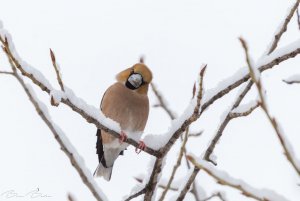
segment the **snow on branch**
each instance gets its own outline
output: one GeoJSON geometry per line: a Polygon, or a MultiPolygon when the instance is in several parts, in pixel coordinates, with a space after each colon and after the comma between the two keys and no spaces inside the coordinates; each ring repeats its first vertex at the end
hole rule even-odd
{"type": "MultiPolygon", "coordinates": [[[[152,89],[157,98],[159,102],[159,104],[155,105],[155,107],[159,106],[160,107],[167,113],[171,120],[174,120],[176,115],[175,116],[175,112],[170,109],[166,103],[166,102],[162,94],[159,92],[154,84],[152,84],[152,89]]],[[[196,201],[200,201],[200,199],[197,190],[198,192],[197,187],[195,182],[193,182],[193,185],[191,190],[190,193],[194,195],[196,201]]],[[[203,131],[199,131],[201,132],[193,133],[188,132],[188,138],[193,137],[198,137],[202,135],[203,131]]],[[[183,153],[186,163],[188,169],[191,169],[189,162],[186,157],[186,148],[184,145],[183,149],[183,153]]],[[[178,191],[178,189],[173,188],[175,187],[168,186],[168,190],[178,191]]],[[[158,184],[158,187],[165,189],[166,189],[167,186],[166,185],[158,184]]],[[[193,92],[193,98],[194,98],[196,91],[196,86],[194,83],[193,92]]],[[[177,165],[177,163],[176,163],[173,169],[173,171],[172,176],[174,174],[175,176],[176,169],[174,172],[174,170],[177,165]]],[[[182,142],[182,146],[184,143],[184,139],[181,134],[180,138],[182,142]]],[[[171,177],[168,182],[172,182],[173,178],[171,177]]],[[[178,161],[179,160],[181,152],[180,152],[178,157],[178,161]]],[[[185,133],[189,130],[188,128],[185,133]]]]}
{"type": "Polygon", "coordinates": [[[166,187],[161,195],[161,198],[160,196],[159,201],[163,201],[167,193],[170,188],[175,176],[176,172],[179,167],[181,163],[182,158],[184,154],[185,148],[189,135],[189,128],[187,128],[185,132],[183,140],[178,157],[176,163],[173,168],[171,175],[169,179],[166,187]]]}
{"type": "Polygon", "coordinates": [[[192,163],[200,169],[204,170],[207,174],[214,178],[220,185],[223,185],[231,187],[236,189],[242,192],[242,194],[248,197],[250,197],[256,200],[263,201],[287,201],[287,199],[281,195],[278,194],[270,190],[266,189],[257,189],[253,187],[241,180],[232,177],[225,172],[218,170],[211,164],[201,159],[197,159],[197,160],[192,156],[189,155],[188,158],[192,163]]]}
{"type": "Polygon", "coordinates": [[[66,91],[64,90],[64,86],[61,76],[62,78],[60,71],[58,63],[56,61],[55,55],[53,51],[50,49],[50,54],[52,63],[56,73],[58,82],[60,86],[62,91],[66,91]]]}
{"type": "Polygon", "coordinates": [[[18,81],[20,83],[29,99],[35,108],[38,114],[48,127],[51,131],[55,139],[60,146],[62,151],[66,154],[70,161],[72,165],[76,170],[81,178],[83,182],[88,188],[96,199],[98,201],[105,201],[109,200],[97,185],[92,175],[88,169],[85,165],[83,160],[80,156],[67,137],[60,127],[53,122],[47,109],[47,106],[38,99],[30,85],[25,83],[21,76],[17,73],[15,66],[12,66],[13,70],[13,75],[18,81]]]}
{"type": "Polygon", "coordinates": [[[274,35],[274,39],[268,51],[268,54],[272,53],[276,48],[280,40],[280,39],[284,32],[286,32],[287,28],[288,25],[291,19],[298,7],[300,2],[300,0],[297,0],[291,8],[291,9],[288,10],[288,13],[283,22],[283,23],[280,24],[279,28],[274,35]]]}
{"type": "MultiPolygon", "coordinates": [[[[294,7],[299,4],[299,0],[295,4],[289,12],[284,21],[287,23],[280,23],[278,30],[272,40],[271,44],[273,44],[275,48],[272,49],[273,45],[269,46],[267,51],[269,54],[269,56],[262,55],[264,56],[256,64],[259,71],[262,72],[265,70],[272,68],[282,62],[299,54],[300,41],[297,41],[279,50],[274,53],[274,50],[276,49],[277,45],[286,29],[291,17],[295,13],[294,7]],[[290,52],[293,48],[294,51],[290,52]]],[[[219,83],[217,87],[206,92],[206,96],[204,98],[204,103],[201,108],[201,113],[204,111],[217,100],[221,98],[228,93],[245,82],[250,78],[249,74],[245,75],[246,73],[243,69],[235,74],[230,78],[226,79],[226,81],[219,83]],[[228,87],[223,88],[224,85],[228,87]]],[[[230,121],[233,119],[231,115],[231,111],[229,110],[226,115],[217,132],[215,136],[208,147],[205,152],[204,158],[210,162],[216,165],[214,161],[210,159],[210,157],[217,143],[221,137],[224,130],[230,121]]],[[[181,201],[185,198],[186,193],[190,188],[200,170],[200,169],[195,166],[193,172],[190,176],[179,196],[177,201],[181,201]]],[[[239,93],[238,97],[232,106],[232,110],[238,107],[246,95],[250,90],[253,84],[254,83],[250,80],[244,89],[239,93]]],[[[300,28],[300,25],[299,20],[298,20],[298,24],[300,28]]],[[[299,19],[299,14],[298,15],[298,19],[299,19]]]]}
{"type": "Polygon", "coordinates": [[[289,162],[290,162],[292,166],[298,174],[300,177],[300,162],[296,157],[294,153],[293,149],[290,143],[284,133],[283,130],[275,118],[271,116],[271,115],[268,108],[265,96],[265,93],[262,84],[260,80],[260,73],[257,71],[255,69],[250,61],[247,44],[246,43],[244,39],[240,38],[240,40],[244,49],[249,71],[251,76],[252,81],[254,82],[258,90],[260,101],[261,108],[262,108],[271,124],[275,131],[282,147],[284,151],[284,154],[289,162]]]}
{"type": "MultiPolygon", "coordinates": [[[[201,107],[201,113],[202,113],[211,105],[217,100],[221,98],[225,95],[227,94],[237,87],[246,82],[250,79],[250,73],[244,70],[240,70],[235,74],[231,77],[219,83],[218,86],[213,89],[208,90],[207,89],[206,94],[203,98],[203,104],[201,107]]],[[[266,70],[270,69],[279,64],[287,60],[296,57],[299,53],[300,55],[300,40],[298,40],[280,49],[276,50],[272,53],[269,55],[264,57],[257,62],[256,65],[259,72],[262,72],[266,70]]]]}
{"type": "Polygon", "coordinates": [[[199,81],[197,95],[192,99],[190,104],[182,115],[173,122],[173,127],[170,128],[169,134],[171,134],[171,138],[168,141],[160,150],[164,156],[168,152],[172,146],[179,137],[181,133],[185,131],[188,127],[200,117],[200,108],[203,95],[203,80],[205,72],[207,65],[203,65],[199,75],[199,81]]]}
{"type": "Polygon", "coordinates": [[[291,76],[283,80],[283,82],[287,83],[288,84],[299,84],[300,82],[300,75],[298,74],[291,76]]]}
{"type": "Polygon", "coordinates": [[[197,90],[197,94],[192,99],[190,104],[184,113],[179,118],[175,120],[173,126],[167,136],[171,134],[171,138],[166,138],[169,139],[169,140],[164,147],[162,147],[159,151],[161,152],[162,156],[157,158],[154,165],[153,170],[148,183],[146,186],[147,189],[144,197],[145,201],[151,201],[156,187],[158,182],[158,178],[161,173],[162,169],[163,158],[164,158],[174,144],[181,134],[183,132],[194,122],[200,117],[199,113],[201,104],[201,102],[203,95],[203,79],[207,65],[205,65],[207,64],[203,65],[201,70],[199,74],[199,82],[197,90]]]}
{"type": "MultiPolygon", "coordinates": [[[[72,90],[64,86],[64,92],[57,93],[46,78],[43,75],[43,74],[36,69],[31,67],[20,59],[13,47],[14,47],[12,41],[7,39],[9,38],[6,35],[2,36],[4,31],[0,29],[0,40],[3,46],[2,47],[5,52],[7,56],[21,73],[24,76],[28,77],[31,81],[53,97],[52,94],[60,94],[61,102],[69,106],[71,109],[79,114],[89,122],[94,124],[100,129],[105,131],[118,138],[120,134],[121,129],[118,123],[106,117],[99,109],[87,104],[85,101],[79,98],[74,94],[72,90]]],[[[144,151],[148,153],[157,157],[161,154],[157,151],[147,146],[144,151]]],[[[125,142],[134,146],[134,147],[138,147],[139,143],[137,141],[130,138],[127,138],[125,142]]],[[[56,65],[54,54],[50,56],[54,59],[55,65],[56,65]]],[[[59,103],[56,98],[55,102],[56,106],[59,103]]]]}

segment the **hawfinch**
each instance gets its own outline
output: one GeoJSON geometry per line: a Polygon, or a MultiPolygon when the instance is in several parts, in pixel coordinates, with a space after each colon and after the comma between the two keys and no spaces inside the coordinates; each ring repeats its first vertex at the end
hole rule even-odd
{"type": "MultiPolygon", "coordinates": [[[[99,163],[98,167],[95,171],[94,176],[101,176],[108,181],[110,180],[114,163],[118,156],[123,154],[123,150],[129,145],[126,143],[122,143],[126,140],[127,136],[124,131],[134,134],[135,133],[140,136],[145,127],[148,118],[149,110],[149,102],[147,94],[149,85],[152,79],[152,73],[145,64],[139,63],[117,74],[116,79],[118,81],[109,87],[104,94],[101,103],[100,108],[104,115],[119,123],[122,131],[119,140],[106,132],[99,129],[97,131],[97,141],[96,145],[99,163]]],[[[141,140],[139,148],[144,150],[145,145],[141,140]]]]}

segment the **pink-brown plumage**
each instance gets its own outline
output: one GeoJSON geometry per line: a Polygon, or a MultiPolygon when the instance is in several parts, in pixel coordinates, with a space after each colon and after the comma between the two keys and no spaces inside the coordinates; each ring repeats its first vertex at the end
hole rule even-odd
{"type": "MultiPolygon", "coordinates": [[[[149,110],[149,102],[147,94],[149,85],[152,79],[152,72],[143,64],[139,63],[121,72],[117,76],[117,82],[110,86],[106,91],[102,99],[100,108],[107,117],[112,119],[120,124],[122,131],[133,133],[142,133],[145,127],[148,118],[149,110]]],[[[108,133],[98,130],[97,133],[97,151],[99,163],[94,175],[99,176],[103,176],[106,180],[110,180],[112,168],[115,160],[129,144],[119,142],[119,140],[108,133]]]]}

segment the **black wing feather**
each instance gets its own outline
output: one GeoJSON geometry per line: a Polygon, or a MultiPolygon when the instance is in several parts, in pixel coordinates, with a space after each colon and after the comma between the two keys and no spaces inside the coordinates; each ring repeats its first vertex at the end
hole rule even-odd
{"type": "Polygon", "coordinates": [[[97,149],[98,159],[100,164],[101,162],[103,166],[107,168],[105,159],[104,155],[103,146],[102,140],[101,131],[99,128],[97,131],[96,137],[97,135],[96,149],[97,149]]]}
{"type": "MultiPolygon", "coordinates": [[[[102,141],[101,130],[99,129],[97,129],[97,134],[96,132],[97,139],[96,146],[98,157],[99,163],[102,163],[103,166],[107,168],[105,159],[104,154],[103,145],[102,141]]],[[[105,95],[106,92],[105,92],[102,98],[100,106],[101,112],[102,110],[102,105],[103,99],[105,95]]],[[[124,151],[122,151],[121,150],[120,155],[123,155],[124,153],[124,151]]]]}

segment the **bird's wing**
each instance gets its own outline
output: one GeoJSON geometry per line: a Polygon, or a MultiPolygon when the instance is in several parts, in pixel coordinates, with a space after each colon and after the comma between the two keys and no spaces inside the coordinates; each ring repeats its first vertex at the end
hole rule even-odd
{"type": "MultiPolygon", "coordinates": [[[[115,83],[110,87],[106,91],[102,99],[100,107],[105,116],[110,118],[120,124],[122,130],[129,130],[134,132],[139,131],[143,131],[146,124],[148,118],[149,108],[149,103],[147,95],[141,95],[136,93],[131,90],[127,89],[123,84],[119,83],[115,83]]],[[[115,158],[125,147],[115,142],[116,138],[109,134],[104,131],[98,131],[97,150],[99,160],[103,163],[103,155],[105,151],[106,147],[110,147],[110,152],[115,151],[117,152],[113,154],[115,158]],[[111,150],[115,148],[117,150],[111,150]]],[[[109,166],[111,161],[106,161],[106,165],[109,166]]],[[[106,155],[110,153],[105,153],[106,155]]]]}

